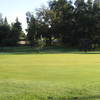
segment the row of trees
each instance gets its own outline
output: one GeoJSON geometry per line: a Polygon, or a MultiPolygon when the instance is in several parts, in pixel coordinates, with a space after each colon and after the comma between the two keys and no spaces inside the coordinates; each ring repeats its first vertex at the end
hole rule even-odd
{"type": "Polygon", "coordinates": [[[100,36],[100,8],[97,6],[98,5],[91,0],[89,0],[86,2],[83,0],[76,0],[74,4],[70,1],[64,0],[53,0],[48,2],[48,7],[44,7],[44,6],[36,10],[36,14],[29,12],[26,13],[27,24],[27,28],[26,30],[27,34],[26,37],[24,33],[23,33],[21,24],[18,20],[18,17],[15,22],[10,25],[8,24],[7,19],[7,18],[2,19],[2,15],[0,15],[0,46],[16,46],[18,42],[22,37],[28,41],[29,45],[34,46],[41,44],[43,46],[49,46],[57,44],[59,45],[63,45],[69,47],[79,47],[77,46],[82,45],[85,47],[92,47],[91,45],[99,44],[100,36]]]}
{"type": "Polygon", "coordinates": [[[10,25],[10,23],[9,25],[6,17],[4,18],[2,18],[2,14],[0,14],[0,46],[17,46],[18,45],[18,41],[23,37],[25,36],[22,30],[22,28],[21,24],[18,20],[18,18],[16,18],[15,22],[10,25]]]}
{"type": "Polygon", "coordinates": [[[30,43],[32,46],[36,44],[38,40],[40,40],[44,41],[46,46],[50,46],[55,44],[53,43],[57,41],[60,42],[58,43],[63,45],[72,47],[73,46],[77,47],[81,44],[79,43],[87,43],[84,41],[88,40],[93,42],[90,42],[90,44],[94,44],[98,43],[99,45],[100,35],[100,8],[97,6],[98,5],[91,0],[89,0],[86,2],[83,0],[76,0],[74,4],[70,1],[64,0],[53,0],[48,3],[48,7],[44,7],[44,6],[39,9],[36,10],[36,14],[35,15],[29,12],[26,13],[27,19],[28,28],[27,29],[27,38],[30,43]]]}

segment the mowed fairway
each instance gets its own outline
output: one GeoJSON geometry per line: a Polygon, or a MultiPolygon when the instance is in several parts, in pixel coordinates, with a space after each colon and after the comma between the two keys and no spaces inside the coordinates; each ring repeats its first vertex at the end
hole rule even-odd
{"type": "Polygon", "coordinates": [[[72,54],[68,53],[70,54],[0,54],[0,100],[75,100],[93,100],[91,99],[99,100],[100,98],[100,55],[98,54],[72,54]]]}

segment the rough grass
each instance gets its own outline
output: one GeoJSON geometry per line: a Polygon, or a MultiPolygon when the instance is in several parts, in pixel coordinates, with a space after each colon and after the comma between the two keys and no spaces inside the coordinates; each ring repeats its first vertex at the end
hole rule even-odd
{"type": "Polygon", "coordinates": [[[42,53],[44,54],[0,54],[0,100],[100,100],[100,55],[98,54],[77,54],[79,53],[74,54],[70,53],[60,54],[46,54],[42,53]]]}

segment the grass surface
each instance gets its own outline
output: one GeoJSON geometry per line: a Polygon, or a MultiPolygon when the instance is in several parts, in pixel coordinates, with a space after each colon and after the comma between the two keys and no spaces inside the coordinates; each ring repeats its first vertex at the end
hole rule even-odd
{"type": "Polygon", "coordinates": [[[100,100],[100,55],[91,53],[89,54],[77,54],[79,53],[74,54],[70,53],[58,54],[12,54],[2,54],[1,52],[0,57],[0,100],[100,100]]]}

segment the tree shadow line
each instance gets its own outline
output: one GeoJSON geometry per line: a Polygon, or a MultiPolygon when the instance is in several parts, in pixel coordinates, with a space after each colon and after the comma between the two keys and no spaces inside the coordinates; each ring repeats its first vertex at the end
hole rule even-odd
{"type": "Polygon", "coordinates": [[[28,48],[23,49],[22,48],[17,50],[15,49],[17,48],[11,49],[12,48],[8,49],[0,49],[0,54],[100,54],[100,50],[90,51],[81,51],[78,49],[34,49],[32,48],[30,49],[31,48],[27,49],[28,48]]]}
{"type": "Polygon", "coordinates": [[[58,98],[56,99],[52,97],[48,97],[48,100],[95,100],[100,99],[100,95],[96,95],[98,96],[94,96],[82,97],[77,97],[67,98],[68,97],[64,98],[66,97],[58,98]]]}

